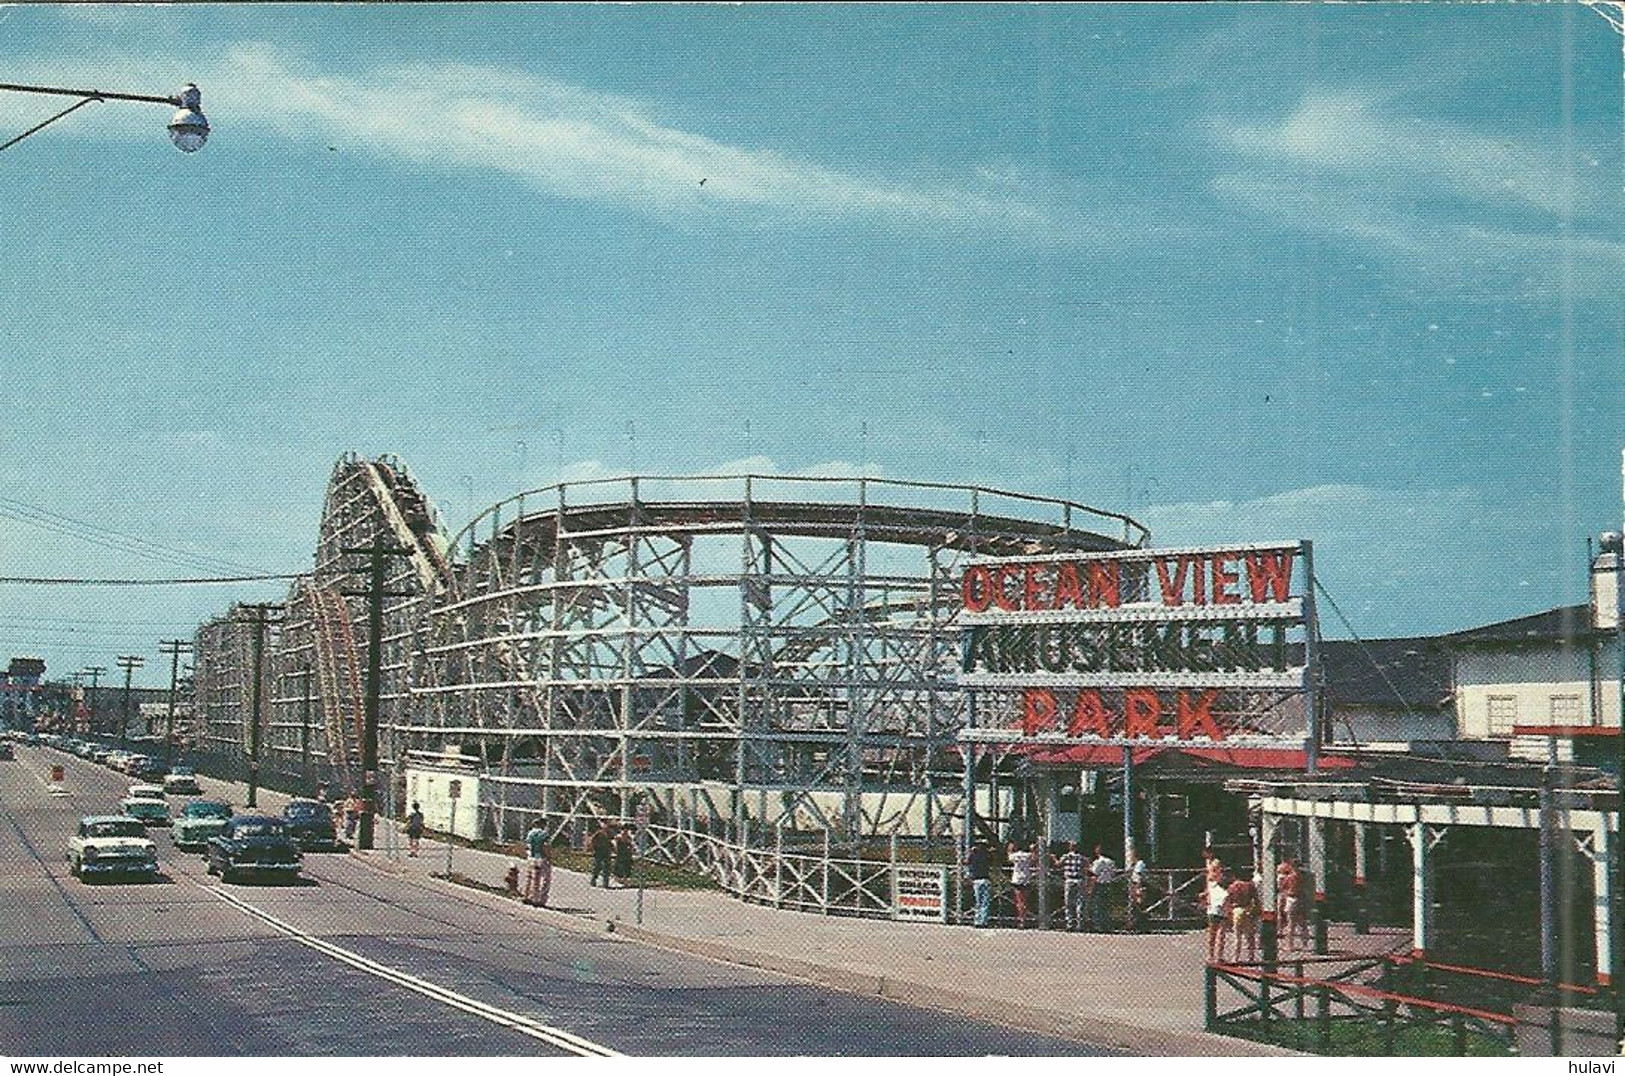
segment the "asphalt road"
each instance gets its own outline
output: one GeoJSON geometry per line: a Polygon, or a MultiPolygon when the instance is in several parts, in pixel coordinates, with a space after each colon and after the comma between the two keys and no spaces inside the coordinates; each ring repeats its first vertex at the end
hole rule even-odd
{"type": "Polygon", "coordinates": [[[392,1055],[568,1055],[607,1051],[632,1055],[1069,1055],[1109,1053],[1099,1047],[832,990],[775,975],[544,924],[525,910],[387,875],[342,854],[307,855],[304,885],[225,885],[205,873],[200,855],[175,850],[165,829],[150,830],[159,848],[163,877],[152,883],[81,882],[69,875],[62,851],[80,815],[112,812],[131,778],[52,749],[22,747],[15,762],[0,762],[0,1053],[29,1056],[392,1055]],[[44,777],[53,761],[66,765],[71,796],[49,796],[44,777]]]}

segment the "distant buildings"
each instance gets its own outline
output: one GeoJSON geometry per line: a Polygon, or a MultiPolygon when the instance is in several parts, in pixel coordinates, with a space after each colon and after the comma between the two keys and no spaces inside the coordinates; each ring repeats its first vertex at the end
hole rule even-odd
{"type": "Polygon", "coordinates": [[[29,657],[13,657],[0,680],[0,725],[9,728],[32,728],[41,706],[42,684],[46,663],[41,659],[29,657]]]}

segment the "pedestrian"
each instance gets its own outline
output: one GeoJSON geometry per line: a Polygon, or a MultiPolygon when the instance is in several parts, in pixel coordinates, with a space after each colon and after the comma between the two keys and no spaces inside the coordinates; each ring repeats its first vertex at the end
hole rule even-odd
{"type": "Polygon", "coordinates": [[[991,881],[990,877],[992,858],[991,843],[983,844],[978,843],[971,846],[966,865],[966,872],[971,882],[974,898],[974,926],[979,927],[987,927],[991,908],[991,881]]]}
{"type": "Polygon", "coordinates": [[[408,816],[406,826],[409,848],[408,853],[409,857],[416,857],[419,852],[419,847],[424,828],[424,818],[419,803],[415,801],[412,804],[412,810],[408,816]]]}
{"type": "Polygon", "coordinates": [[[1129,865],[1128,874],[1128,901],[1127,908],[1130,930],[1137,933],[1144,931],[1144,906],[1149,869],[1142,857],[1131,847],[1124,858],[1129,865]]]}
{"type": "Polygon", "coordinates": [[[1303,915],[1302,901],[1304,877],[1290,858],[1285,858],[1277,869],[1277,902],[1276,915],[1277,921],[1286,932],[1289,949],[1298,949],[1300,936],[1304,947],[1308,948],[1308,930],[1307,917],[1303,915]]]}
{"type": "Polygon", "coordinates": [[[592,864],[589,886],[596,886],[601,875],[605,889],[610,888],[611,874],[611,861],[614,837],[607,819],[601,821],[599,827],[592,835],[589,842],[592,864]]]}
{"type": "Polygon", "coordinates": [[[1237,877],[1227,888],[1225,901],[1222,907],[1229,926],[1235,936],[1235,961],[1240,962],[1244,940],[1248,951],[1248,962],[1256,960],[1258,929],[1261,907],[1257,886],[1253,880],[1237,877]]]}
{"type": "Polygon", "coordinates": [[[1033,879],[1034,854],[1030,849],[1020,848],[1013,842],[1008,845],[1007,856],[1011,872],[1011,883],[1016,925],[1017,929],[1024,929],[1027,916],[1033,879]]]}
{"type": "Polygon", "coordinates": [[[1226,933],[1224,906],[1227,896],[1227,872],[1216,858],[1209,861],[1205,876],[1205,892],[1207,916],[1207,939],[1208,959],[1210,963],[1222,962],[1224,940],[1226,933]],[[1212,868],[1216,863],[1219,869],[1216,876],[1212,868]]]}
{"type": "Polygon", "coordinates": [[[543,907],[547,905],[550,889],[552,869],[548,834],[539,816],[524,836],[528,859],[523,898],[525,903],[543,907]]]}
{"type": "Polygon", "coordinates": [[[347,840],[353,840],[359,823],[362,811],[362,804],[360,798],[352,793],[345,802],[345,831],[347,840]]]}
{"type": "Polygon", "coordinates": [[[1068,851],[1057,859],[1056,865],[1061,872],[1063,881],[1063,899],[1067,931],[1079,930],[1083,920],[1085,859],[1079,850],[1079,844],[1076,840],[1068,842],[1068,851]]]}
{"type": "Polygon", "coordinates": [[[616,838],[613,851],[614,873],[622,887],[630,887],[635,847],[631,832],[629,827],[622,827],[616,838]]]}
{"type": "Polygon", "coordinates": [[[1217,884],[1222,880],[1225,869],[1224,864],[1211,847],[1206,847],[1203,851],[1205,880],[1208,885],[1217,884]]]}
{"type": "Polygon", "coordinates": [[[1085,899],[1087,914],[1091,929],[1100,932],[1110,932],[1110,924],[1107,907],[1108,887],[1116,880],[1117,870],[1115,862],[1097,845],[1095,849],[1095,857],[1090,864],[1089,871],[1093,883],[1088,890],[1085,899]]]}

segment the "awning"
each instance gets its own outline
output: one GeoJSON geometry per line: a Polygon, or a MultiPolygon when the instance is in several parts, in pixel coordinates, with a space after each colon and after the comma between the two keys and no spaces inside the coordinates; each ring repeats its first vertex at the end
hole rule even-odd
{"type": "MultiPolygon", "coordinates": [[[[1158,747],[1133,748],[1133,764],[1139,766],[1162,754],[1247,770],[1278,770],[1307,772],[1307,754],[1303,749],[1247,747],[1228,748],[1216,747],[1158,747]]],[[[1123,761],[1123,748],[1112,745],[1082,745],[1055,750],[1030,751],[1029,756],[1035,764],[1076,765],[1092,767],[1120,767],[1123,761]]],[[[1356,765],[1354,760],[1345,756],[1320,754],[1317,765],[1321,770],[1349,769],[1356,765]]]]}

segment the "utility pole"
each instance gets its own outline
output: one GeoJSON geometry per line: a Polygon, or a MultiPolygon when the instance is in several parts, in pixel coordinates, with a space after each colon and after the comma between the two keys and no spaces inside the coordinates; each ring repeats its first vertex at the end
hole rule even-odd
{"type": "Polygon", "coordinates": [[[368,658],[364,705],[364,724],[362,738],[363,808],[358,831],[358,848],[370,851],[374,845],[374,819],[378,798],[378,750],[383,618],[383,601],[385,597],[415,597],[411,591],[385,592],[386,558],[409,555],[410,551],[404,547],[384,543],[379,536],[369,546],[343,549],[344,553],[368,556],[367,585],[366,590],[341,592],[347,596],[364,597],[368,600],[368,658]]]}
{"type": "Polygon", "coordinates": [[[165,764],[167,769],[173,762],[174,721],[177,701],[177,691],[179,675],[179,660],[182,654],[190,654],[193,646],[188,640],[161,640],[159,652],[172,657],[171,676],[168,700],[165,731],[165,764]]]}
{"type": "Polygon", "coordinates": [[[262,692],[264,645],[269,613],[281,607],[270,603],[251,603],[239,607],[250,616],[254,631],[252,647],[253,677],[251,688],[251,720],[249,732],[249,772],[245,805],[250,808],[257,807],[257,794],[259,782],[262,712],[262,692]]]}
{"type": "Polygon", "coordinates": [[[95,699],[99,677],[108,670],[100,665],[85,668],[84,673],[91,677],[91,684],[87,700],[87,733],[94,737],[97,733],[95,709],[95,699]]]}
{"type": "Polygon", "coordinates": [[[121,747],[127,744],[133,671],[144,665],[144,657],[133,655],[119,655],[115,662],[125,673],[124,679],[119,736],[119,740],[121,747]]]}

